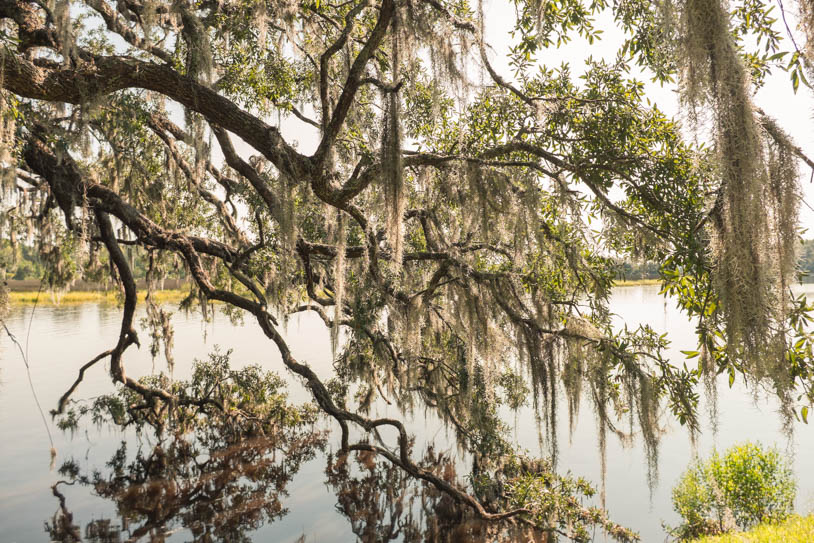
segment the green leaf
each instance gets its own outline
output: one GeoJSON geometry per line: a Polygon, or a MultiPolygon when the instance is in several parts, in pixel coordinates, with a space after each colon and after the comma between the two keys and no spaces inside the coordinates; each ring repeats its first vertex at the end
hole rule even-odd
{"type": "Polygon", "coordinates": [[[803,406],[801,409],[801,415],[804,423],[808,424],[807,418],[809,409],[808,406],[803,406]]]}

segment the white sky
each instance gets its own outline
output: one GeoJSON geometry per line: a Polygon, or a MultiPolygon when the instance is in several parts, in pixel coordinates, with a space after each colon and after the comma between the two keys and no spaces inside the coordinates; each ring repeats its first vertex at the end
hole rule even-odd
{"type": "MultiPolygon", "coordinates": [[[[814,92],[801,84],[796,95],[793,91],[788,72],[778,71],[771,76],[754,98],[755,105],[777,120],[795,142],[810,157],[814,158],[814,92]]],[[[588,56],[613,62],[624,37],[622,30],[616,27],[611,16],[607,14],[598,19],[595,26],[603,31],[602,40],[591,45],[581,39],[575,39],[564,47],[543,52],[540,60],[550,66],[558,66],[563,62],[568,62],[575,77],[582,72],[580,68],[588,56]]],[[[501,51],[507,51],[511,38],[507,33],[514,23],[514,7],[506,0],[484,0],[484,17],[487,40],[494,48],[489,60],[507,80],[511,74],[505,56],[501,51]]],[[[644,83],[648,97],[668,116],[680,119],[677,96],[673,88],[663,87],[651,82],[649,75],[643,74],[638,78],[644,83]]],[[[814,211],[805,204],[814,206],[814,185],[811,181],[811,170],[802,162],[800,167],[804,202],[800,211],[800,226],[810,231],[804,237],[814,238],[814,211]]],[[[795,27],[796,13],[787,8],[787,18],[791,27],[795,27]]],[[[791,43],[785,39],[780,48],[791,49],[791,43]]],[[[780,14],[774,13],[778,20],[780,14]]]]}
{"type": "MultiPolygon", "coordinates": [[[[814,157],[814,92],[801,84],[797,94],[793,92],[788,72],[778,71],[770,77],[755,97],[755,104],[777,121],[808,156],[814,157]]],[[[583,72],[582,67],[587,57],[613,62],[625,35],[615,25],[610,13],[599,16],[595,26],[603,31],[602,40],[590,45],[584,40],[576,38],[561,48],[542,51],[539,57],[541,62],[552,67],[559,67],[564,61],[570,65],[574,79],[583,72]]],[[[511,38],[509,32],[513,27],[515,14],[513,4],[508,0],[484,0],[484,14],[486,38],[491,47],[490,60],[497,71],[507,80],[512,79],[507,57],[511,38]]],[[[300,151],[309,154],[315,150],[318,140],[318,134],[314,128],[292,117],[282,120],[281,131],[288,142],[296,143],[300,151]]],[[[640,72],[638,78],[644,83],[648,97],[667,115],[676,119],[680,118],[677,96],[673,87],[663,87],[650,81],[650,75],[640,72]]],[[[814,239],[814,211],[808,205],[814,206],[814,185],[811,181],[811,170],[802,162],[800,167],[804,202],[800,211],[800,225],[809,231],[803,236],[814,239]]],[[[789,10],[786,14],[793,29],[796,14],[789,10]]],[[[247,145],[239,145],[239,149],[255,154],[247,145]]],[[[790,41],[784,40],[780,47],[791,49],[790,41]]]]}

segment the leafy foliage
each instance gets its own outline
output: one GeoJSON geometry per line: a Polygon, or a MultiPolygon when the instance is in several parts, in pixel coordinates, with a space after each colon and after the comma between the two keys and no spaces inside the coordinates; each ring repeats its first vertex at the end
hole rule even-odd
{"type": "Polygon", "coordinates": [[[138,432],[147,429],[161,433],[166,427],[175,433],[204,432],[214,438],[224,432],[248,436],[265,433],[276,428],[294,428],[315,422],[316,412],[313,405],[289,406],[285,389],[285,381],[276,373],[264,371],[259,365],[250,365],[234,370],[230,364],[231,350],[224,353],[216,352],[210,354],[208,361],[195,361],[191,378],[187,380],[172,380],[162,373],[143,378],[141,382],[146,386],[161,387],[173,393],[176,403],[172,408],[165,403],[142,395],[126,387],[120,387],[118,393],[99,396],[90,403],[80,402],[70,408],[57,422],[62,430],[76,430],[82,417],[89,417],[95,425],[112,424],[121,427],[133,426],[138,432]]]}
{"type": "Polygon", "coordinates": [[[737,527],[744,530],[762,523],[780,522],[791,516],[796,490],[796,484],[788,461],[776,449],[766,449],[758,444],[748,443],[730,448],[722,454],[715,452],[705,461],[696,461],[682,476],[673,491],[673,505],[683,520],[683,524],[672,531],[681,539],[691,539],[704,535],[722,533],[737,527]]]}

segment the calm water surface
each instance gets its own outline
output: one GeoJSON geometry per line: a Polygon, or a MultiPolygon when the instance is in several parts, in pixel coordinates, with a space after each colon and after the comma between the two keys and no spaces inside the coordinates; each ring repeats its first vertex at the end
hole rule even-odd
{"type": "MultiPolygon", "coordinates": [[[[5,334],[0,339],[0,543],[49,541],[45,527],[60,506],[50,487],[64,477],[50,467],[48,439],[28,383],[22,358],[5,334]]],[[[14,308],[7,326],[24,344],[30,322],[29,354],[32,380],[44,409],[50,410],[73,380],[80,366],[115,343],[120,325],[118,308],[108,305],[86,304],[60,307],[37,307],[31,320],[31,306],[14,308]]],[[[670,420],[660,449],[659,480],[653,489],[648,488],[644,451],[638,442],[628,449],[609,437],[606,486],[607,506],[613,520],[639,531],[644,541],[665,541],[662,523],[677,524],[670,502],[670,491],[694,453],[685,430],[670,420]]],[[[797,506],[799,513],[814,511],[814,427],[797,424],[792,442],[782,434],[774,400],[755,397],[738,383],[731,390],[723,382],[719,388],[719,429],[716,436],[706,424],[698,445],[699,454],[747,440],[757,440],[790,452],[799,484],[797,506]]],[[[281,500],[288,512],[273,522],[266,522],[249,534],[256,541],[296,542],[302,535],[307,542],[342,542],[355,540],[349,521],[337,511],[337,496],[325,482],[326,456],[319,454],[295,472],[281,500]]],[[[234,325],[218,313],[212,323],[204,323],[198,315],[174,314],[176,377],[188,377],[193,358],[204,359],[217,346],[233,349],[232,362],[237,365],[255,363],[280,372],[289,382],[290,398],[296,402],[310,401],[310,396],[297,380],[285,374],[275,348],[249,320],[246,326],[234,325]]],[[[694,348],[693,325],[658,294],[658,287],[620,287],[613,292],[611,309],[630,325],[646,322],[660,332],[669,332],[676,361],[683,359],[678,350],[694,348]]],[[[58,454],[56,466],[73,457],[84,471],[103,470],[123,440],[137,447],[135,436],[106,428],[83,427],[73,435],[51,428],[58,454]]],[[[600,473],[595,424],[587,404],[569,441],[566,413],[559,415],[560,468],[599,482],[600,473]]],[[[296,357],[307,362],[323,377],[331,375],[330,335],[315,315],[303,315],[289,322],[286,336],[296,357]]],[[[89,487],[60,485],[75,524],[83,527],[93,520],[118,518],[114,503],[99,497],[89,487]]],[[[409,430],[416,435],[416,451],[431,442],[444,451],[450,442],[446,430],[432,414],[420,412],[409,418],[409,430]]],[[[514,438],[519,446],[539,454],[538,432],[531,411],[505,412],[506,421],[516,428],[514,438]]],[[[106,365],[100,364],[89,371],[74,398],[89,398],[112,391],[106,365]]],[[[124,357],[128,375],[136,377],[164,369],[160,360],[153,361],[145,344],[140,351],[132,347],[124,357]]],[[[188,531],[169,534],[167,541],[187,541],[193,538],[188,531]]],[[[328,439],[328,448],[337,448],[336,434],[328,439]]],[[[799,289],[814,296],[814,285],[799,289]]],[[[144,317],[142,307],[136,322],[144,317]]],[[[378,409],[386,415],[386,404],[378,409]]],[[[148,334],[141,332],[143,345],[148,334]]]]}

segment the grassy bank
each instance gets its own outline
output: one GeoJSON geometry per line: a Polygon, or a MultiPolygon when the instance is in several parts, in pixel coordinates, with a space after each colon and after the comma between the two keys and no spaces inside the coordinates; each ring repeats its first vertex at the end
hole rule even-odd
{"type": "Polygon", "coordinates": [[[734,533],[698,539],[695,543],[809,543],[814,541],[814,514],[806,517],[794,516],[785,522],[777,525],[761,525],[747,532],[734,533]]]}
{"type": "Polygon", "coordinates": [[[618,280],[618,279],[614,281],[614,286],[622,287],[629,286],[654,285],[660,285],[662,280],[658,279],[647,279],[625,280],[618,280]]]}
{"type": "MultiPolygon", "coordinates": [[[[33,304],[46,305],[90,303],[119,303],[121,296],[118,291],[70,291],[57,296],[47,291],[38,292],[34,291],[11,291],[8,296],[11,304],[15,305],[33,304]]],[[[154,291],[153,298],[159,303],[179,302],[188,295],[188,291],[177,289],[154,291]]],[[[146,295],[146,291],[139,291],[139,301],[143,301],[146,295]]]]}
{"type": "MultiPolygon", "coordinates": [[[[118,291],[112,290],[108,291],[96,290],[91,291],[77,290],[66,292],[56,296],[46,290],[39,292],[32,290],[16,291],[12,290],[9,295],[10,304],[20,305],[37,303],[41,305],[54,305],[88,303],[119,303],[120,295],[118,291]]],[[[188,290],[180,289],[167,289],[154,292],[153,296],[160,303],[166,303],[179,302],[188,295],[188,290]]],[[[640,280],[617,280],[613,286],[620,287],[651,285],[661,285],[660,279],[642,279],[640,280]]],[[[139,301],[143,301],[146,294],[145,290],[139,290],[139,301]]]]}

